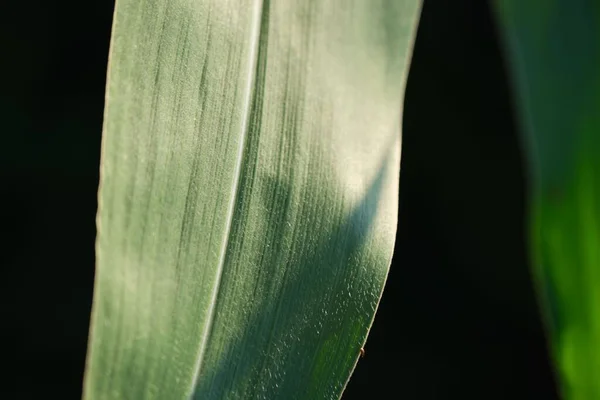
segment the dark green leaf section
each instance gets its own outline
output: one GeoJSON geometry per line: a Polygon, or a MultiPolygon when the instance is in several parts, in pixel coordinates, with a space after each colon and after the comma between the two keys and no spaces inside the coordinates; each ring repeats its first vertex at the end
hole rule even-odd
{"type": "Polygon", "coordinates": [[[500,25],[503,33],[515,84],[515,91],[523,129],[527,137],[525,141],[532,172],[531,228],[539,290],[547,315],[552,347],[565,399],[579,400],[600,398],[600,287],[600,3],[586,0],[518,1],[496,1],[500,25]]]}
{"type": "Polygon", "coordinates": [[[405,81],[420,5],[417,0],[296,0],[280,2],[265,0],[117,0],[110,57],[99,198],[96,281],[85,385],[85,399],[331,399],[340,397],[368,334],[387,275],[396,232],[402,109],[405,81]]]}

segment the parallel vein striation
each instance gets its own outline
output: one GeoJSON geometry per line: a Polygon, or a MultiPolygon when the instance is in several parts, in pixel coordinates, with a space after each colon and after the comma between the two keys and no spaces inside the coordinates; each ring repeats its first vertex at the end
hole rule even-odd
{"type": "Polygon", "coordinates": [[[292,0],[278,3],[265,0],[117,0],[108,79],[99,200],[96,279],[85,384],[85,399],[338,399],[357,361],[374,316],[390,263],[396,228],[401,113],[405,80],[420,4],[418,0],[292,0]]]}

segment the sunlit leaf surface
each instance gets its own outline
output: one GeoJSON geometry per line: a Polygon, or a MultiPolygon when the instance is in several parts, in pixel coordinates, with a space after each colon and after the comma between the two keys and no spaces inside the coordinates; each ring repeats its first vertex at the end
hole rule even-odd
{"type": "Polygon", "coordinates": [[[396,231],[403,92],[420,7],[419,0],[117,0],[110,56],[99,199],[96,282],[85,386],[86,399],[334,399],[340,396],[358,358],[374,316],[390,263],[396,231]]]}

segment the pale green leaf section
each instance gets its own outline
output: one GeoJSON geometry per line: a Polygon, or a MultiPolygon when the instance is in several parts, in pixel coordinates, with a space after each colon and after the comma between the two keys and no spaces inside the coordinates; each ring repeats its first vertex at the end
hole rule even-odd
{"type": "Polygon", "coordinates": [[[85,399],[335,399],[340,397],[368,334],[387,275],[395,239],[399,178],[401,113],[407,71],[420,9],[419,0],[117,0],[109,64],[99,199],[96,279],[84,393],[85,399]]]}

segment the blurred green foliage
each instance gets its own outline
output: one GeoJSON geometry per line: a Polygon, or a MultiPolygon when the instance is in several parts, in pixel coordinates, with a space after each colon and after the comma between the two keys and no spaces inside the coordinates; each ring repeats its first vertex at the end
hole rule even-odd
{"type": "Polygon", "coordinates": [[[504,1],[498,0],[496,4],[515,87],[516,102],[530,162],[532,195],[530,205],[531,242],[534,250],[533,260],[539,294],[543,300],[547,323],[556,366],[560,372],[562,391],[566,400],[600,399],[600,1],[568,0],[504,1]]]}

